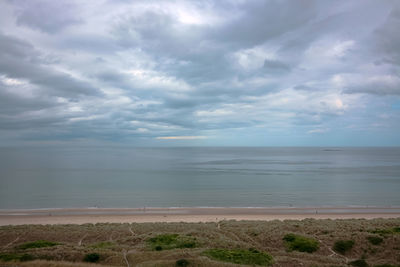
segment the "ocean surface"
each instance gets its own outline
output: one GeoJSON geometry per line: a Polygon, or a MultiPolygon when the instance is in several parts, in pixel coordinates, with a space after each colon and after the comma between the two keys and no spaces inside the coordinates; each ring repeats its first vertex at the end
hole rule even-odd
{"type": "Polygon", "coordinates": [[[381,207],[400,206],[400,148],[245,148],[239,147],[175,148],[87,147],[81,148],[0,148],[0,209],[27,208],[34,209],[39,208],[98,207],[102,208],[175,207],[291,207],[326,206],[376,206],[381,207]]]}

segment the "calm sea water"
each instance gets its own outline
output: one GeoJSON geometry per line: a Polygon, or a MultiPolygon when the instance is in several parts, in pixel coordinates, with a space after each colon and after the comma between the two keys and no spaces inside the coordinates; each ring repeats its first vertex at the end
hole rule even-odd
{"type": "Polygon", "coordinates": [[[237,207],[286,206],[400,206],[400,148],[204,148],[97,148],[0,148],[0,209],[23,208],[103,207],[164,207],[197,206],[237,207]]]}

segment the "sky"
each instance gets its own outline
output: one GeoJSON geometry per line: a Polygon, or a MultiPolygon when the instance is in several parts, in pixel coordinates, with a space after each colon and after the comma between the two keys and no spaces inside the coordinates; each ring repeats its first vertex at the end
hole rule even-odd
{"type": "Polygon", "coordinates": [[[21,145],[111,145],[148,146],[400,146],[400,1],[393,0],[323,1],[301,0],[293,1],[277,0],[253,1],[236,0],[200,1],[54,0],[1,0],[0,5],[0,146],[21,145]]]}

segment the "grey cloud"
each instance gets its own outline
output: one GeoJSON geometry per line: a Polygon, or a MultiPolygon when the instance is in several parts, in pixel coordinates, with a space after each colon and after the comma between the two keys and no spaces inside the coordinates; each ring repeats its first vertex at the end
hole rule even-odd
{"type": "Polygon", "coordinates": [[[316,16],[316,2],[312,0],[301,0],[296,2],[288,1],[256,1],[244,2],[240,5],[235,7],[237,9],[232,11],[240,14],[220,28],[215,28],[212,32],[212,37],[217,40],[240,47],[249,47],[261,44],[266,41],[296,29],[304,25],[316,16]]]}
{"type": "Polygon", "coordinates": [[[393,81],[389,82],[381,81],[376,81],[364,82],[358,85],[351,86],[347,88],[344,89],[344,92],[350,94],[358,93],[362,93],[378,95],[400,95],[400,77],[392,77],[393,81]]]}
{"type": "MultiPolygon", "coordinates": [[[[12,78],[25,79],[29,80],[32,83],[41,86],[47,92],[53,95],[61,96],[76,97],[80,95],[99,95],[99,91],[91,85],[85,82],[79,81],[75,79],[68,74],[53,70],[50,66],[41,64],[42,60],[38,51],[37,51],[28,43],[11,36],[4,35],[0,33],[0,72],[12,78]]],[[[47,64],[49,62],[43,62],[47,64]]]]}
{"type": "Polygon", "coordinates": [[[306,85],[304,85],[300,84],[302,85],[297,85],[293,87],[293,89],[298,90],[310,91],[315,90],[314,88],[306,85]]]}
{"type": "MultiPolygon", "coordinates": [[[[120,44],[126,47],[140,47],[160,60],[165,57],[185,61],[187,65],[181,66],[174,64],[163,66],[163,70],[173,74],[178,74],[194,84],[206,81],[222,79],[230,76],[234,72],[231,62],[227,59],[228,55],[238,49],[252,47],[292,31],[302,26],[315,17],[315,2],[310,0],[293,2],[287,1],[248,2],[237,5],[227,3],[215,4],[214,8],[223,15],[228,15],[225,23],[212,27],[208,25],[179,25],[176,18],[166,13],[153,11],[142,14],[121,19],[114,27],[113,32],[120,44]],[[303,12],[298,12],[299,8],[303,12]]],[[[288,71],[288,66],[274,64],[273,66],[267,62],[265,68],[279,68],[283,71],[288,71]]]]}
{"type": "Polygon", "coordinates": [[[283,62],[276,60],[270,60],[266,59],[264,62],[263,68],[268,72],[286,72],[290,71],[291,67],[287,64],[283,62]]]}
{"type": "Polygon", "coordinates": [[[75,33],[65,37],[61,37],[55,41],[60,49],[64,49],[68,51],[82,51],[86,53],[94,54],[99,55],[106,55],[123,49],[114,39],[106,35],[88,34],[89,33],[81,34],[75,33]]]}
{"type": "Polygon", "coordinates": [[[394,64],[400,67],[400,49],[399,51],[400,43],[400,35],[398,34],[398,30],[400,23],[400,4],[396,2],[396,3],[387,17],[385,23],[375,31],[376,37],[372,40],[376,45],[379,52],[382,53],[382,58],[379,58],[385,62],[394,64]]]}
{"type": "Polygon", "coordinates": [[[95,1],[77,5],[70,1],[8,1],[15,11],[0,21],[0,73],[0,77],[20,79],[30,85],[34,96],[25,97],[10,93],[11,87],[0,86],[0,129],[23,133],[24,140],[64,140],[87,139],[115,141],[134,140],[144,136],[150,139],[162,135],[200,135],[201,130],[211,134],[215,129],[223,136],[231,133],[230,129],[242,129],[244,133],[261,132],[267,128],[290,129],[295,133],[306,133],[308,126],[327,125],[331,128],[357,119],[353,112],[363,106],[371,105],[379,109],[374,103],[378,95],[390,95],[396,97],[400,95],[397,83],[380,80],[365,82],[363,78],[396,75],[400,61],[398,33],[399,15],[395,2],[385,1],[314,1],[310,0],[288,1],[156,1],[95,1]],[[184,15],[215,18],[200,24],[181,23],[180,12],[184,15]],[[340,44],[350,43],[351,49],[341,50],[340,44]],[[354,82],[340,77],[357,77],[354,82]]]}
{"type": "Polygon", "coordinates": [[[46,0],[37,0],[33,1],[25,0],[19,0],[17,1],[9,1],[15,6],[16,14],[16,20],[17,24],[40,30],[47,33],[54,34],[71,25],[82,23],[82,19],[77,16],[78,9],[70,2],[46,0]]]}
{"type": "Polygon", "coordinates": [[[28,111],[40,110],[55,106],[54,103],[49,100],[41,98],[23,97],[19,96],[15,94],[9,93],[5,90],[5,85],[0,85],[0,113],[8,116],[17,114],[28,111]]]}

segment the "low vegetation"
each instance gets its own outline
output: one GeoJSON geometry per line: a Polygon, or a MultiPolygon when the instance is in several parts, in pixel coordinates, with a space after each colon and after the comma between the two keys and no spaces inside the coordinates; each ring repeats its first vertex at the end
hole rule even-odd
{"type": "Polygon", "coordinates": [[[148,242],[150,246],[153,250],[161,251],[162,250],[185,248],[193,248],[196,246],[196,242],[195,238],[188,236],[181,236],[177,234],[163,234],[149,239],[148,242]]]}
{"type": "Polygon", "coordinates": [[[105,242],[100,242],[90,245],[91,248],[100,249],[104,249],[111,248],[114,244],[111,242],[107,241],[105,242]]]}
{"type": "Polygon", "coordinates": [[[358,259],[360,260],[357,260],[349,262],[349,265],[359,267],[367,267],[369,266],[367,262],[363,259],[358,259]]]}
{"type": "Polygon", "coordinates": [[[184,259],[180,259],[176,261],[175,266],[178,267],[184,267],[189,266],[190,262],[188,260],[184,259]]]}
{"type": "Polygon", "coordinates": [[[94,263],[99,261],[100,259],[100,255],[97,253],[88,253],[90,254],[86,254],[83,260],[83,261],[88,262],[92,262],[94,263]]]}
{"type": "Polygon", "coordinates": [[[378,245],[382,243],[383,241],[383,239],[381,237],[377,236],[368,236],[367,239],[372,245],[378,245]]]}
{"type": "Polygon", "coordinates": [[[59,245],[59,243],[48,241],[43,240],[39,240],[37,241],[29,242],[22,244],[17,247],[19,249],[23,249],[21,250],[36,248],[52,247],[58,245],[59,245]]]}
{"type": "Polygon", "coordinates": [[[291,234],[287,234],[282,238],[285,242],[287,247],[290,251],[297,250],[297,251],[311,253],[317,251],[319,247],[319,244],[317,240],[303,236],[290,233],[291,234]]]}
{"type": "Polygon", "coordinates": [[[29,254],[23,253],[25,254],[10,254],[4,253],[6,254],[0,254],[0,260],[7,262],[10,261],[29,261],[34,260],[34,256],[33,256],[29,254]]]}
{"type": "Polygon", "coordinates": [[[352,240],[339,240],[334,243],[333,250],[341,254],[344,254],[353,248],[355,242],[352,240]]]}
{"type": "Polygon", "coordinates": [[[204,255],[216,260],[220,261],[231,262],[237,264],[252,265],[256,265],[267,266],[272,264],[273,260],[272,256],[264,252],[261,252],[255,249],[244,250],[242,249],[230,249],[232,250],[224,249],[210,249],[205,251],[204,250],[204,255]]]}
{"type": "Polygon", "coordinates": [[[369,232],[376,234],[378,234],[382,236],[385,236],[395,234],[399,234],[400,232],[400,227],[392,227],[394,228],[378,229],[370,230],[369,232]]]}
{"type": "Polygon", "coordinates": [[[396,219],[348,220],[320,220],[308,219],[300,221],[293,220],[279,221],[224,221],[204,223],[154,223],[110,224],[106,223],[75,225],[36,225],[0,226],[0,266],[44,266],[48,267],[95,266],[146,266],[208,266],[212,267],[227,266],[266,266],[277,267],[296,266],[341,267],[348,266],[399,267],[400,236],[399,232],[400,218],[396,219]],[[334,244],[339,241],[344,243],[333,253],[334,244]],[[349,249],[349,241],[355,241],[349,249]]]}

